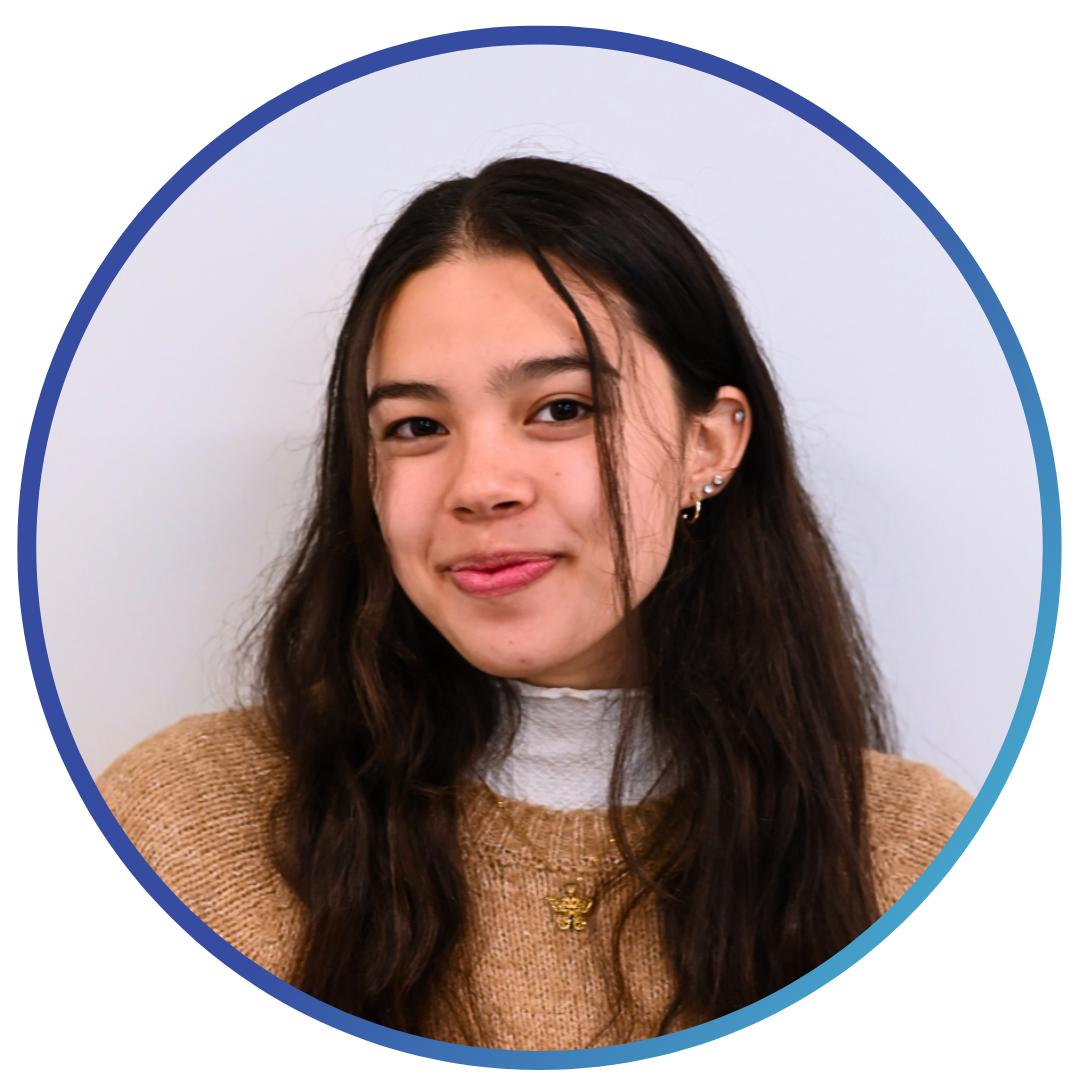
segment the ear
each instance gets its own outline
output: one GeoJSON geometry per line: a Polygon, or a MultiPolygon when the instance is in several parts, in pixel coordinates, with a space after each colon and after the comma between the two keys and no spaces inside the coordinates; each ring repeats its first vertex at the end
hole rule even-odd
{"type": "Polygon", "coordinates": [[[705,414],[692,417],[688,433],[684,501],[694,502],[717,494],[730,479],[740,464],[751,434],[752,418],[748,400],[741,390],[732,386],[723,386],[718,392],[712,408],[705,414]],[[714,481],[719,476],[720,484],[714,481]]]}

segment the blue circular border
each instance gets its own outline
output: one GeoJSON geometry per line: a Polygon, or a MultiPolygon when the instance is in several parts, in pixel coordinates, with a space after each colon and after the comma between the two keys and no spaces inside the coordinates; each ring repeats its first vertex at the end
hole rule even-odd
{"type": "Polygon", "coordinates": [[[1058,610],[1061,564],[1061,521],[1055,463],[1042,405],[1020,343],[995,293],[967,248],[917,187],[873,147],[831,115],[777,83],[710,54],[657,39],[607,30],[575,27],[527,26],[478,29],[429,37],[379,51],[331,69],[280,94],[233,125],[192,158],[154,195],[116,242],[89,283],[67,325],[46,376],[30,432],[21,485],[18,530],[18,572],[23,621],[28,652],[42,706],[63,761],[96,823],[137,880],[181,927],[233,970],[279,1000],[318,1020],[372,1042],[422,1056],[470,1065],[522,1069],[580,1068],[639,1060],[713,1040],[770,1016],[833,979],[896,929],[923,901],[954,864],[985,819],[1013,768],[1034,714],[1048,667],[1058,610]],[[75,744],[54,683],[44,638],[37,587],[36,536],[39,491],[47,440],[63,383],[87,326],[119,270],[159,217],[212,165],[255,132],[300,105],[349,81],[411,61],[462,51],[512,45],[562,45],[626,52],[678,64],[736,84],[788,110],[836,141],[866,165],[910,207],[952,259],[981,306],[1005,355],[1022,403],[1034,452],[1041,500],[1043,557],[1039,611],[1029,665],[1014,717],[997,758],[971,809],[939,855],[901,899],[863,934],[822,965],[772,995],[725,1017],[676,1033],[630,1044],[570,1051],[515,1051],[461,1046],[409,1035],[365,1021],[310,997],[267,972],[219,937],[178,899],[142,858],[107,808],[75,744]]]}

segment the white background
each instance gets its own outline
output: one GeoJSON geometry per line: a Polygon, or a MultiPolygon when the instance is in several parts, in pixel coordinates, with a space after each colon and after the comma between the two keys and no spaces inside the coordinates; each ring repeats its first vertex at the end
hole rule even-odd
{"type": "Polygon", "coordinates": [[[1075,194],[1073,56],[1065,4],[1028,4],[1021,15],[985,4],[911,2],[895,9],[858,4],[765,2],[692,14],[688,6],[623,3],[465,4],[373,16],[354,4],[260,5],[238,2],[171,9],[116,3],[49,5],[8,20],[3,69],[8,107],[4,279],[6,355],[3,438],[8,575],[3,579],[8,755],[4,772],[6,993],[4,1057],[15,1075],[53,1076],[79,1069],[119,1076],[316,1075],[334,1070],[450,1075],[467,1069],[399,1055],[320,1026],[253,989],[180,932],[136,884],[97,831],[68,779],[45,726],[21,643],[14,569],[14,518],[22,453],[40,384],[67,318],[101,259],[140,207],[177,168],[222,129],[282,89],[356,55],[423,35],[487,25],[534,23],[593,25],[657,36],[715,53],[777,80],[831,112],[866,138],[912,178],[966,242],[997,291],[1025,347],[1047,411],[1061,476],[1066,550],[1062,614],[1046,689],[1027,744],[995,809],[963,858],[926,903],[878,949],[822,991],[753,1028],[670,1058],[616,1067],[614,1072],[647,1077],[676,1066],[693,1074],[812,1075],[1061,1075],[1075,1069],[1076,886],[1073,790],[1077,749],[1076,600],[1068,558],[1078,447],[1074,420],[1075,194]]]}

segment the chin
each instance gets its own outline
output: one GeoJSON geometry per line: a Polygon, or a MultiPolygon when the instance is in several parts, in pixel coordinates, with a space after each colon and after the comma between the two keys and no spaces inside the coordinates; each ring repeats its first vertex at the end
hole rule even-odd
{"type": "MultiPolygon", "coordinates": [[[[475,647],[464,647],[464,643],[452,642],[465,659],[475,667],[494,677],[511,678],[529,682],[544,678],[546,672],[560,668],[565,664],[567,657],[549,647],[535,652],[519,648],[512,649],[493,647],[489,644],[475,647]]],[[[567,655],[573,651],[567,649],[567,655]]]]}
{"type": "Polygon", "coordinates": [[[473,666],[493,677],[508,678],[528,682],[532,682],[543,679],[544,673],[550,669],[549,665],[526,662],[513,658],[484,654],[471,656],[463,654],[473,666]]]}

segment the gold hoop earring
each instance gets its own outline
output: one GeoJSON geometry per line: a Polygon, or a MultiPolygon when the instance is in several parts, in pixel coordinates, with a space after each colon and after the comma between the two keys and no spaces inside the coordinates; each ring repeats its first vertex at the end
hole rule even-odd
{"type": "Polygon", "coordinates": [[[697,521],[700,515],[702,505],[700,500],[696,500],[693,509],[687,508],[680,512],[681,517],[687,524],[692,525],[697,521]],[[693,513],[688,517],[687,515],[693,513]]]}

